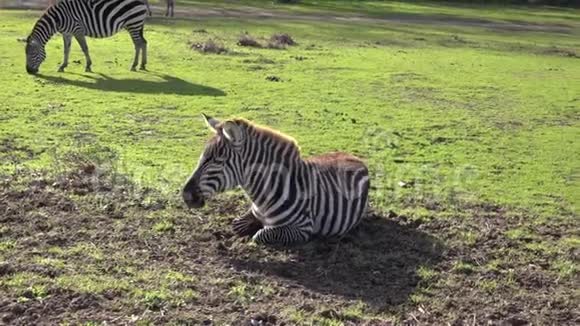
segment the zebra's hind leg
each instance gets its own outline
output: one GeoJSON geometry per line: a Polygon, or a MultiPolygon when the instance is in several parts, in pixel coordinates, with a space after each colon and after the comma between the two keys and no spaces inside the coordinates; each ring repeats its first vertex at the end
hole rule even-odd
{"type": "Polygon", "coordinates": [[[139,61],[139,54],[142,50],[142,57],[140,69],[142,70],[146,70],[147,56],[147,42],[143,36],[143,25],[131,28],[127,28],[134,44],[135,50],[135,54],[132,66],[130,71],[136,71],[137,66],[139,61]]]}
{"type": "Polygon", "coordinates": [[[59,66],[58,72],[64,72],[64,70],[68,65],[70,50],[72,39],[72,35],[70,34],[63,34],[64,48],[64,57],[63,62],[60,67],[59,66]]]}
{"type": "Polygon", "coordinates": [[[74,34],[75,38],[79,44],[85,56],[86,62],[85,72],[92,72],[91,67],[92,65],[92,61],[90,57],[87,43],[84,35],[82,34],[74,34]]]}
{"type": "Polygon", "coordinates": [[[241,237],[250,236],[254,236],[263,226],[261,222],[255,217],[251,210],[245,214],[233,220],[232,223],[233,230],[237,235],[241,237]]]}
{"type": "Polygon", "coordinates": [[[305,243],[311,239],[312,233],[311,228],[297,226],[295,225],[285,225],[283,226],[265,227],[257,232],[253,237],[254,241],[259,244],[270,245],[288,245],[305,243]]]}

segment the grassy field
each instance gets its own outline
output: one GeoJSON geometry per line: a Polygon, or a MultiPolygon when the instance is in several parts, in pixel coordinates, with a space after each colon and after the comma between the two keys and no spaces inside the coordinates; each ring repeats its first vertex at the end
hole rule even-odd
{"type": "Polygon", "coordinates": [[[26,75],[23,40],[41,12],[0,9],[0,324],[70,323],[75,324],[253,324],[289,325],[494,324],[577,324],[579,234],[580,164],[580,11],[569,9],[455,6],[426,3],[305,1],[299,6],[280,6],[267,2],[185,2],[175,19],[151,18],[146,28],[150,57],[149,72],[129,72],[133,47],[126,32],[105,40],[89,40],[94,73],[84,73],[84,57],[75,42],[66,74],[56,72],[62,56],[62,40],[56,36],[47,46],[48,57],[37,77],[26,75]],[[372,212],[358,230],[339,242],[318,242],[284,250],[259,247],[232,234],[229,223],[248,206],[243,196],[235,192],[218,197],[201,211],[187,211],[180,202],[179,189],[193,169],[209,133],[200,117],[201,112],[220,118],[240,116],[278,129],[296,138],[305,156],[341,149],[364,157],[372,172],[372,212]],[[298,44],[281,49],[241,47],[236,42],[246,32],[265,45],[273,33],[288,33],[298,44]],[[223,54],[201,53],[195,49],[211,40],[227,49],[223,54]]]}

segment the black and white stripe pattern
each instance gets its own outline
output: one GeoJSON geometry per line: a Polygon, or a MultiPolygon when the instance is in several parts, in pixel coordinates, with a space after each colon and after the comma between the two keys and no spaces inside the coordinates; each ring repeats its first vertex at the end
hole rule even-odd
{"type": "Polygon", "coordinates": [[[234,220],[234,231],[240,235],[252,235],[256,242],[268,244],[288,244],[308,241],[314,236],[326,237],[343,235],[359,223],[366,210],[368,198],[369,180],[368,169],[360,159],[346,153],[334,153],[317,156],[305,160],[301,158],[299,150],[295,142],[287,137],[269,129],[260,127],[242,119],[231,120],[222,123],[212,118],[206,118],[208,125],[217,133],[207,145],[192,176],[187,182],[183,190],[183,197],[189,207],[200,207],[204,205],[204,200],[214,194],[239,186],[246,192],[252,202],[251,208],[245,215],[234,220]]]}
{"type": "Polygon", "coordinates": [[[103,38],[112,36],[122,29],[126,29],[130,34],[135,47],[135,55],[131,70],[136,70],[140,51],[142,55],[140,68],[145,70],[147,61],[147,42],[143,36],[143,31],[145,19],[149,12],[149,5],[143,0],[62,0],[48,8],[36,23],[27,41],[26,50],[26,68],[29,73],[37,73],[40,65],[45,59],[45,45],[52,36],[58,32],[63,33],[64,45],[64,59],[58,71],[63,71],[67,67],[72,37],[75,37],[82,49],[86,59],[86,71],[90,73],[92,64],[85,37],[103,38]]]}

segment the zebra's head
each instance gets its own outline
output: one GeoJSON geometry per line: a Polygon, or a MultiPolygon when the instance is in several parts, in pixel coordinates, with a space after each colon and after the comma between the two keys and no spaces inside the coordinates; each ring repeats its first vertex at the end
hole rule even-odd
{"type": "Polygon", "coordinates": [[[27,38],[27,42],[25,50],[26,56],[26,69],[29,74],[36,74],[38,71],[41,64],[46,58],[46,54],[44,45],[36,39],[30,36],[27,38]]]}
{"type": "Polygon", "coordinates": [[[197,167],[183,188],[182,195],[184,200],[188,207],[193,208],[199,208],[204,206],[205,200],[213,195],[233,188],[239,185],[240,178],[237,167],[239,167],[241,162],[241,149],[245,136],[244,128],[234,121],[229,121],[221,122],[213,118],[203,115],[207,125],[215,134],[207,143],[204,150],[201,155],[197,167]]]}

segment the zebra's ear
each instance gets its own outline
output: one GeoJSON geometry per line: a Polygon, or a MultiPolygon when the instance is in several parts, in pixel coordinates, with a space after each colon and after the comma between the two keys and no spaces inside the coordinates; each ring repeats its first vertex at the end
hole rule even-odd
{"type": "Polygon", "coordinates": [[[223,134],[226,138],[227,139],[235,145],[237,145],[241,144],[244,138],[243,133],[243,131],[239,125],[231,121],[227,121],[223,124],[222,128],[223,134]]]}
{"type": "Polygon", "coordinates": [[[203,118],[206,124],[213,132],[217,132],[217,127],[220,122],[218,120],[208,116],[202,113],[203,118]]]}

